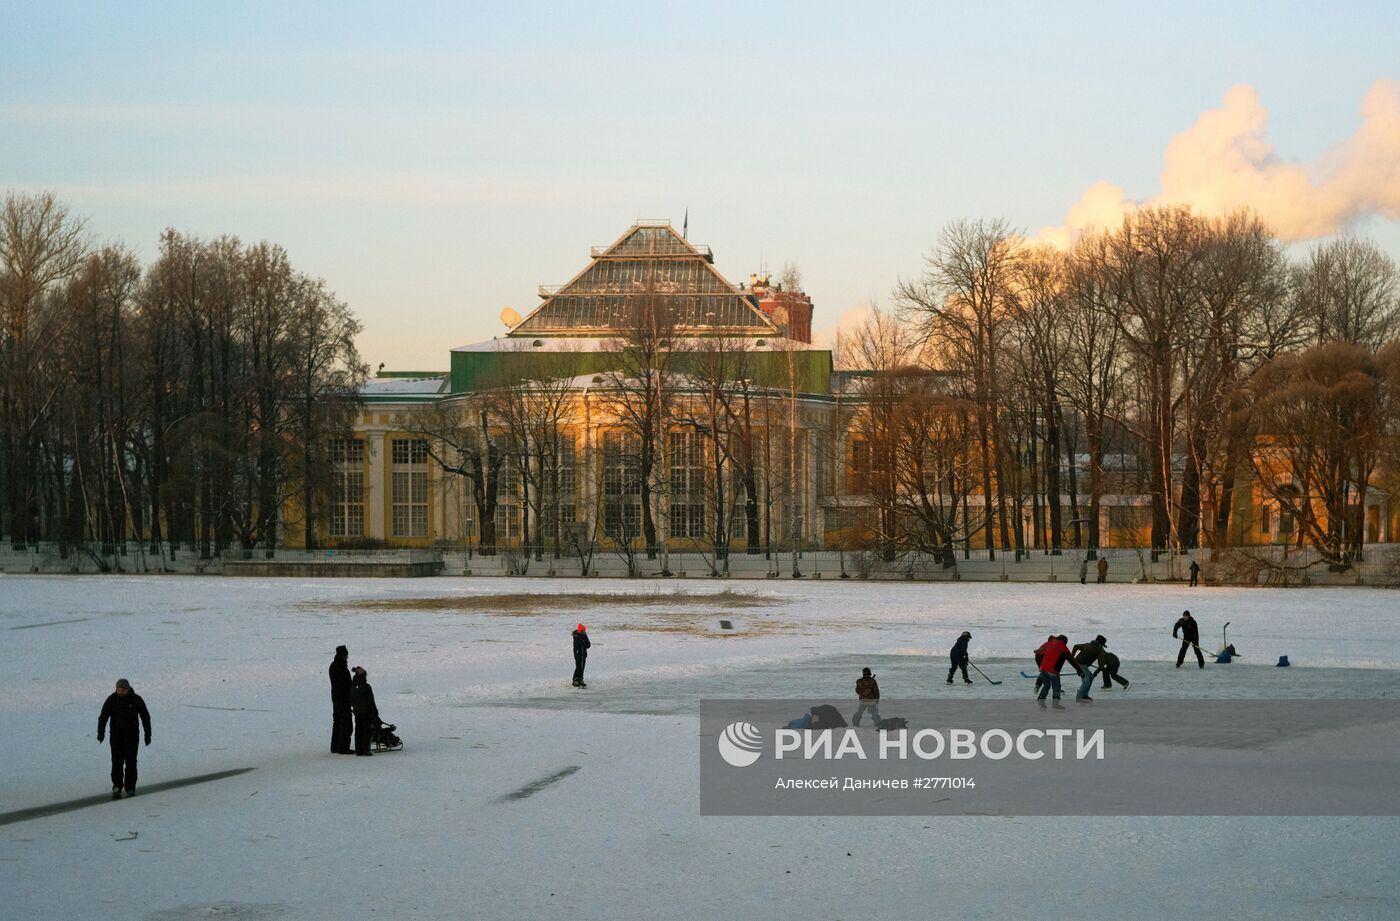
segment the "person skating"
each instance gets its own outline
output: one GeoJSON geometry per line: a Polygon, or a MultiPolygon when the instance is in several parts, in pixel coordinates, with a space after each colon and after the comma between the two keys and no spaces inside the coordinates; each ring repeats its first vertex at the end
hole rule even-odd
{"type": "Polygon", "coordinates": [[[1203,669],[1205,665],[1204,657],[1199,646],[1199,626],[1187,609],[1175,624],[1172,633],[1173,638],[1177,637],[1180,631],[1182,642],[1176,664],[1177,669],[1181,667],[1189,650],[1194,650],[1198,663],[1198,667],[1203,669]]]}
{"type": "Polygon", "coordinates": [[[1060,702],[1062,691],[1059,673],[1059,668],[1071,652],[1058,636],[1052,635],[1035,652],[1040,669],[1040,690],[1038,696],[1039,704],[1043,709],[1046,695],[1053,690],[1053,706],[1057,709],[1064,709],[1060,702]]]}
{"type": "Polygon", "coordinates": [[[1093,641],[1074,645],[1071,650],[1073,661],[1080,670],[1081,682],[1076,694],[1076,701],[1093,701],[1089,694],[1094,678],[1105,665],[1105,649],[1107,641],[1103,635],[1097,635],[1093,641]],[[1099,672],[1093,669],[1094,664],[1099,667],[1099,672]]]}
{"type": "Polygon", "coordinates": [[[367,680],[367,670],[357,665],[353,670],[351,693],[354,718],[354,729],[355,755],[372,756],[371,745],[372,732],[380,726],[380,720],[372,687],[367,680]]]}
{"type": "Polygon", "coordinates": [[[1110,689],[1115,681],[1126,691],[1130,686],[1130,682],[1119,675],[1120,660],[1114,653],[1105,652],[1104,657],[1105,664],[1101,672],[1103,680],[1103,689],[1110,689]]]}
{"type": "Polygon", "coordinates": [[[972,636],[970,632],[964,631],[950,651],[950,667],[947,678],[947,684],[953,684],[954,673],[961,667],[964,684],[972,684],[968,674],[968,663],[969,659],[968,644],[972,636]]]}
{"type": "Polygon", "coordinates": [[[1079,568],[1079,580],[1081,585],[1086,584],[1088,571],[1088,560],[1086,555],[1081,561],[1079,568]]]}
{"type": "Polygon", "coordinates": [[[859,706],[852,719],[852,725],[859,727],[863,716],[868,709],[877,728],[881,719],[878,712],[878,702],[880,697],[879,686],[870,668],[866,667],[862,671],[862,677],[856,680],[855,688],[859,702],[859,706]]]}
{"type": "Polygon", "coordinates": [[[1198,562],[1193,559],[1189,568],[1189,587],[1197,587],[1199,583],[1199,575],[1201,568],[1198,562]]]}
{"type": "Polygon", "coordinates": [[[143,699],[134,691],[126,677],[116,680],[114,692],[105,700],[99,718],[97,737],[99,744],[103,741],[109,718],[111,722],[111,765],[112,799],[121,799],[124,790],[127,797],[135,796],[138,774],[138,722],[144,729],[144,741],[147,746],[151,745],[152,732],[151,719],[143,699]]]}
{"type": "Polygon", "coordinates": [[[330,750],[332,753],[353,754],[351,746],[352,732],[352,679],[347,665],[348,659],[348,649],[344,644],[336,647],[335,656],[329,668],[329,676],[333,709],[333,726],[330,750]]]}
{"type": "Polygon", "coordinates": [[[588,654],[588,650],[591,646],[591,642],[586,633],[586,626],[579,623],[571,635],[573,643],[573,654],[576,667],[573,676],[573,686],[581,688],[588,687],[584,681],[584,673],[588,654]]]}
{"type": "MultiPolygon", "coordinates": [[[[1042,685],[1043,679],[1039,672],[1042,659],[1042,654],[1040,650],[1035,651],[1035,660],[1038,672],[1033,690],[1033,697],[1038,693],[1042,685]]],[[[1078,668],[1073,662],[1069,655],[1061,658],[1055,669],[1057,677],[1062,672],[1063,666],[1067,663],[1074,667],[1077,675],[1079,672],[1078,668]]],[[[1068,635],[1060,634],[1054,638],[1057,639],[1068,648],[1068,635]]]]}
{"type": "Polygon", "coordinates": [[[1097,583],[1102,584],[1106,582],[1108,573],[1109,565],[1106,557],[1100,557],[1097,563],[1097,583]]]}

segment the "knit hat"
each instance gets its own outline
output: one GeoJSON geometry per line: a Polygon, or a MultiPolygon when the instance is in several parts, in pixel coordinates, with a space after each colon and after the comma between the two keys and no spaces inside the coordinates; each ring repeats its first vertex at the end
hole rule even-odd
{"type": "Polygon", "coordinates": [[[580,632],[586,632],[585,624],[579,623],[577,626],[577,630],[580,632]]]}
{"type": "Polygon", "coordinates": [[[127,678],[119,678],[116,682],[115,688],[131,690],[131,685],[127,678]]]}
{"type": "Polygon", "coordinates": [[[335,651],[338,656],[348,656],[348,650],[347,646],[343,645],[337,646],[335,651]]]}
{"type": "Polygon", "coordinates": [[[871,677],[871,670],[868,666],[863,669],[863,677],[871,677]]]}
{"type": "Polygon", "coordinates": [[[964,631],[961,635],[962,638],[971,638],[972,634],[968,631],[964,631]]]}

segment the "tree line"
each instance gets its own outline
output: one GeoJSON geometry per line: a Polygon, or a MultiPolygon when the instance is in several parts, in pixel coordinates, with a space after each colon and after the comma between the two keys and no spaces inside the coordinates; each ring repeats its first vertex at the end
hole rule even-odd
{"type": "Polygon", "coordinates": [[[97,244],[79,217],[51,194],[10,194],[0,209],[0,532],[17,548],[42,540],[56,541],[65,552],[89,552],[105,567],[119,544],[136,540],[139,552],[163,552],[173,542],[206,557],[230,548],[273,547],[286,525],[301,526],[311,547],[330,489],[326,451],[333,438],[350,434],[358,391],[367,374],[353,342],[362,327],[323,281],[295,270],[285,250],[269,242],[246,244],[229,235],[205,240],[167,229],[155,260],[146,266],[123,244],[97,244]],[[282,520],[290,508],[297,520],[282,520]]]}
{"type": "Polygon", "coordinates": [[[1153,548],[1186,550],[1227,545],[1239,491],[1258,483],[1276,519],[1300,546],[1308,541],[1334,563],[1355,559],[1365,540],[1365,499],[1381,469],[1395,470],[1400,379],[1400,275],[1393,260],[1368,240],[1342,236],[1293,259],[1261,220],[1249,211],[1209,218],[1175,206],[1136,210],[1118,226],[1087,233],[1068,251],[1036,244],[999,220],[956,221],[945,228],[917,274],[898,283],[891,312],[877,311],[840,344],[843,363],[875,371],[863,384],[864,411],[854,430],[874,447],[856,472],[874,507],[866,522],[871,539],[888,549],[906,545],[948,554],[958,544],[1016,551],[1101,546],[1100,513],[1105,494],[1138,493],[1149,499],[1143,537],[1153,548]]]}

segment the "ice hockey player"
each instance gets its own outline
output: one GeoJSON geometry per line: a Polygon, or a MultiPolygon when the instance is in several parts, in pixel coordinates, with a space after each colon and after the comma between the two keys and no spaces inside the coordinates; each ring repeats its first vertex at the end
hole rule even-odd
{"type": "Polygon", "coordinates": [[[1105,649],[1107,641],[1104,636],[1098,634],[1092,642],[1077,644],[1070,650],[1075,664],[1080,670],[1081,682],[1076,694],[1076,701],[1093,701],[1089,694],[1094,678],[1100,673],[1091,666],[1097,665],[1101,671],[1105,664],[1105,649]]]}
{"type": "Polygon", "coordinates": [[[964,631],[949,652],[951,663],[947,678],[947,684],[952,685],[954,674],[960,667],[965,684],[972,684],[967,671],[969,658],[968,651],[968,644],[973,635],[969,631],[964,631]]]}
{"type": "Polygon", "coordinates": [[[1199,626],[1192,616],[1189,610],[1185,610],[1173,627],[1172,635],[1175,639],[1180,631],[1182,641],[1176,664],[1177,669],[1181,667],[1189,650],[1194,650],[1198,663],[1198,667],[1202,669],[1206,666],[1199,644],[1199,626]]]}
{"type": "Polygon", "coordinates": [[[1105,652],[1104,657],[1105,664],[1102,670],[1103,689],[1111,689],[1112,682],[1116,682],[1126,691],[1130,686],[1130,682],[1119,675],[1120,660],[1114,653],[1105,652]]]}
{"type": "Polygon", "coordinates": [[[1035,652],[1040,669],[1040,688],[1038,696],[1039,704],[1044,709],[1046,695],[1053,690],[1053,706],[1057,709],[1064,709],[1060,702],[1062,692],[1059,673],[1059,669],[1065,659],[1071,653],[1060,637],[1052,635],[1035,652]]]}

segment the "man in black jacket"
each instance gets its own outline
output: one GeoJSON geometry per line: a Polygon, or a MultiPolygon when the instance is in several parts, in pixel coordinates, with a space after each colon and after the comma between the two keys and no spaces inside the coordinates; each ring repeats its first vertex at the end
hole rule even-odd
{"type": "Polygon", "coordinates": [[[352,726],[351,714],[352,710],[351,697],[352,684],[350,672],[347,665],[348,657],[348,649],[344,644],[336,647],[335,656],[329,668],[329,676],[333,709],[333,727],[330,751],[333,753],[352,754],[351,744],[352,726]]]}
{"type": "Polygon", "coordinates": [[[97,738],[100,744],[103,740],[109,718],[111,722],[111,764],[112,796],[114,800],[121,798],[123,789],[128,797],[134,796],[137,782],[138,722],[144,727],[144,739],[147,746],[151,743],[151,719],[143,699],[135,693],[127,679],[123,678],[117,680],[114,692],[104,702],[99,719],[97,738]]]}
{"type": "Polygon", "coordinates": [[[585,625],[579,623],[576,628],[571,634],[573,643],[573,653],[576,666],[573,676],[573,686],[581,688],[588,687],[584,681],[584,673],[589,648],[591,647],[591,642],[586,633],[585,625]]]}
{"type": "Polygon", "coordinates": [[[1182,642],[1175,667],[1181,667],[1189,649],[1193,649],[1198,662],[1198,667],[1204,669],[1205,662],[1199,644],[1199,631],[1198,624],[1187,609],[1174,625],[1172,635],[1175,639],[1180,631],[1182,642]]]}
{"type": "Polygon", "coordinates": [[[353,670],[351,697],[354,720],[355,755],[371,756],[371,733],[381,724],[371,685],[367,681],[367,670],[357,665],[353,670]]]}
{"type": "Polygon", "coordinates": [[[953,684],[954,672],[961,668],[964,684],[973,684],[968,675],[968,644],[972,636],[970,632],[964,631],[950,651],[950,668],[947,678],[947,684],[953,684]]]}

